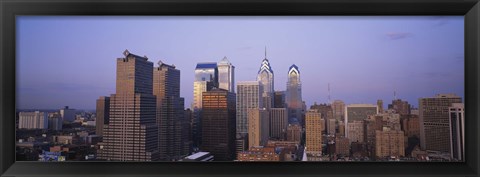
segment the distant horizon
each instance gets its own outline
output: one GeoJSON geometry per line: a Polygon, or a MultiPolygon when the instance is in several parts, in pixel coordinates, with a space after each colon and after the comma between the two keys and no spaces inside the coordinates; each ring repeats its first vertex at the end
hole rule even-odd
{"type": "Polygon", "coordinates": [[[285,91],[288,67],[293,64],[298,66],[301,74],[302,96],[308,108],[315,103],[319,104],[328,103],[328,84],[330,84],[331,101],[341,100],[347,104],[375,104],[378,99],[383,100],[385,107],[392,102],[396,91],[397,98],[406,101],[418,109],[418,98],[433,97],[437,94],[454,93],[464,99],[464,16],[407,16],[344,17],[336,16],[294,17],[181,17],[177,16],[163,17],[110,17],[18,16],[17,21],[17,109],[60,109],[66,106],[79,110],[95,110],[96,99],[115,93],[116,67],[116,59],[123,57],[122,52],[127,48],[131,53],[141,56],[146,55],[156,68],[158,60],[176,66],[181,72],[180,96],[185,98],[185,109],[191,106],[193,95],[193,74],[196,63],[205,62],[219,62],[225,55],[235,67],[235,83],[242,81],[254,81],[267,47],[267,58],[271,63],[274,74],[275,91],[285,91]]]}

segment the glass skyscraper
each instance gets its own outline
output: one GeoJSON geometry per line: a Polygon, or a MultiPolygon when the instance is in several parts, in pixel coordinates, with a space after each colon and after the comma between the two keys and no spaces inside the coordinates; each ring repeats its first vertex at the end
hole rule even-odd
{"type": "Polygon", "coordinates": [[[262,63],[258,72],[257,79],[257,81],[259,81],[263,88],[262,99],[263,99],[263,103],[262,108],[271,108],[273,104],[274,90],[274,74],[269,62],[267,58],[266,57],[266,51],[265,54],[265,59],[263,59],[262,63]]]}
{"type": "Polygon", "coordinates": [[[289,69],[288,74],[288,78],[286,90],[286,103],[288,110],[289,122],[293,122],[297,121],[301,123],[302,117],[302,105],[303,107],[301,89],[300,72],[297,66],[293,64],[289,69]]]}
{"type": "Polygon", "coordinates": [[[218,64],[217,66],[218,68],[218,76],[219,88],[227,90],[230,92],[235,93],[234,78],[234,71],[235,67],[231,64],[227,58],[228,57],[224,57],[218,64]]]}

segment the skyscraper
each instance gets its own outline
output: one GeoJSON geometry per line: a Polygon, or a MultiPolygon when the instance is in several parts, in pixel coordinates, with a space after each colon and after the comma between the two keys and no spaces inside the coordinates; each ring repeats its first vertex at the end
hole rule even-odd
{"type": "Polygon", "coordinates": [[[203,106],[202,115],[202,142],[200,148],[202,151],[206,151],[211,153],[216,161],[227,161],[235,159],[235,137],[236,133],[235,118],[236,113],[235,94],[226,90],[220,89],[214,89],[210,91],[204,92],[202,101],[203,106]]]}
{"type": "Polygon", "coordinates": [[[103,141],[98,152],[98,158],[101,159],[116,161],[154,161],[158,160],[158,128],[156,122],[156,100],[152,92],[153,63],[148,61],[148,58],[135,55],[126,50],[124,53],[125,58],[117,58],[117,65],[116,93],[110,96],[110,117],[109,124],[104,126],[103,137],[103,141]]]}
{"type": "Polygon", "coordinates": [[[257,75],[257,81],[259,81],[263,88],[262,99],[263,99],[262,104],[263,102],[262,108],[266,108],[268,109],[272,107],[274,103],[273,101],[274,95],[274,74],[269,62],[269,61],[266,56],[266,48],[265,50],[265,59],[263,59],[263,60],[257,75]]]}
{"type": "Polygon", "coordinates": [[[108,125],[109,124],[110,108],[110,97],[107,97],[103,96],[96,100],[96,135],[103,136],[103,131],[104,125],[108,125]]]}
{"type": "Polygon", "coordinates": [[[283,108],[287,107],[285,105],[285,91],[275,91],[274,94],[274,107],[277,108],[283,108]]]}
{"type": "Polygon", "coordinates": [[[270,135],[269,135],[271,139],[276,139],[280,140],[281,139],[285,139],[285,135],[288,123],[288,119],[287,110],[286,108],[271,108],[269,113],[270,117],[270,128],[269,126],[270,131],[270,135]]]}
{"type": "Polygon", "coordinates": [[[201,124],[202,98],[203,92],[209,91],[214,88],[218,88],[218,72],[217,63],[213,62],[208,62],[204,63],[197,63],[195,70],[194,88],[193,105],[192,103],[193,115],[193,131],[192,129],[193,137],[193,143],[195,147],[199,147],[201,142],[202,135],[201,124]]]}
{"type": "Polygon", "coordinates": [[[314,109],[310,109],[306,114],[305,120],[306,142],[306,147],[307,155],[316,156],[321,156],[322,152],[322,123],[321,114],[318,110],[314,109]]]}
{"type": "Polygon", "coordinates": [[[462,98],[453,94],[438,94],[434,97],[426,98],[420,98],[419,101],[420,134],[420,145],[423,150],[430,150],[444,152],[450,152],[450,140],[449,109],[452,105],[452,103],[462,103],[462,98]]]}
{"type": "Polygon", "coordinates": [[[235,92],[235,88],[234,84],[235,82],[234,73],[235,67],[231,64],[227,58],[228,57],[224,57],[217,65],[218,69],[218,76],[219,88],[227,90],[230,92],[236,93],[235,92]]]}
{"type": "Polygon", "coordinates": [[[158,143],[160,160],[167,161],[178,160],[182,158],[182,156],[188,155],[189,151],[185,152],[188,148],[188,130],[183,126],[187,126],[184,111],[184,99],[180,95],[180,71],[172,65],[168,65],[159,61],[158,66],[153,68],[153,93],[156,97],[156,121],[158,128],[158,143]]]}
{"type": "Polygon", "coordinates": [[[269,112],[267,109],[263,108],[259,109],[258,108],[254,109],[248,109],[248,136],[249,148],[259,146],[264,146],[267,144],[269,136],[269,112]]]}
{"type": "Polygon", "coordinates": [[[395,110],[398,114],[402,115],[406,115],[410,114],[410,105],[407,101],[403,101],[400,99],[395,99],[397,100],[392,100],[392,104],[389,104],[387,108],[395,110]]]}
{"type": "Polygon", "coordinates": [[[237,83],[237,97],[236,101],[237,101],[236,105],[237,109],[236,121],[237,131],[238,134],[248,134],[248,109],[256,109],[261,108],[263,101],[262,97],[263,89],[263,85],[256,81],[242,81],[237,83]]]}
{"type": "Polygon", "coordinates": [[[450,142],[451,148],[450,155],[451,153],[451,158],[458,160],[465,160],[464,145],[465,141],[464,120],[465,122],[464,115],[464,107],[463,103],[453,103],[451,107],[449,107],[449,113],[450,137],[450,142]]]}
{"type": "Polygon", "coordinates": [[[302,100],[301,85],[300,76],[300,72],[297,66],[296,65],[292,65],[289,69],[288,74],[288,79],[286,88],[286,103],[289,113],[289,121],[298,121],[299,123],[303,123],[302,116],[302,107],[303,105],[302,100]]]}

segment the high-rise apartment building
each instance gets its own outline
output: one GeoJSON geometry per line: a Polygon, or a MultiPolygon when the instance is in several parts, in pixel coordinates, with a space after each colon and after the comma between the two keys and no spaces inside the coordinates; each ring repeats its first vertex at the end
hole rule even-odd
{"type": "Polygon", "coordinates": [[[289,113],[289,119],[291,119],[296,120],[302,124],[303,124],[302,115],[303,104],[302,100],[301,83],[300,76],[300,72],[297,66],[296,65],[292,65],[289,69],[288,74],[288,79],[286,88],[286,103],[289,113]]]}
{"type": "Polygon", "coordinates": [[[178,160],[189,154],[188,149],[188,124],[185,118],[184,107],[184,98],[180,97],[180,70],[176,69],[174,65],[168,65],[159,61],[158,66],[153,68],[153,93],[156,97],[156,121],[158,128],[158,144],[160,160],[167,161],[178,160]]]}
{"type": "Polygon", "coordinates": [[[260,109],[258,108],[254,109],[248,109],[248,138],[249,148],[259,146],[264,146],[267,144],[269,137],[269,125],[270,127],[269,118],[269,112],[267,109],[263,108],[260,109]]]}
{"type": "Polygon", "coordinates": [[[452,105],[452,103],[462,103],[462,98],[454,94],[438,94],[434,97],[426,98],[420,98],[419,101],[420,134],[420,142],[422,150],[428,150],[444,152],[450,152],[450,140],[449,109],[452,105]]]}
{"type": "Polygon", "coordinates": [[[108,125],[104,125],[103,138],[103,142],[99,143],[100,147],[98,154],[99,159],[118,161],[155,161],[159,159],[158,152],[158,128],[156,122],[156,100],[152,92],[153,63],[147,60],[148,58],[132,54],[127,50],[123,53],[125,58],[117,58],[116,93],[110,96],[110,117],[108,125]]]}
{"type": "Polygon", "coordinates": [[[63,108],[59,110],[61,111],[59,111],[63,121],[71,122],[75,121],[75,111],[77,110],[73,109],[69,109],[68,105],[63,108]]]}
{"type": "Polygon", "coordinates": [[[384,130],[376,130],[375,141],[375,147],[376,157],[391,157],[389,156],[404,157],[405,155],[404,132],[402,131],[394,130],[390,130],[387,128],[382,129],[384,130]]]}
{"type": "Polygon", "coordinates": [[[268,109],[272,107],[274,103],[273,101],[274,95],[274,73],[266,56],[266,49],[265,51],[265,57],[262,62],[259,70],[257,76],[257,81],[259,81],[263,88],[262,99],[263,99],[261,108],[266,108],[268,109]]]}
{"type": "Polygon", "coordinates": [[[285,139],[285,135],[288,123],[288,118],[287,109],[285,108],[271,108],[269,114],[270,118],[269,123],[270,121],[270,133],[269,137],[272,139],[285,139]]]}
{"type": "Polygon", "coordinates": [[[359,121],[355,120],[355,121],[347,123],[347,134],[349,135],[348,137],[351,143],[352,142],[356,142],[363,143],[364,141],[364,125],[363,121],[359,121]]]}
{"type": "Polygon", "coordinates": [[[465,152],[464,154],[465,148],[464,149],[465,143],[465,125],[464,121],[465,121],[464,115],[465,117],[464,107],[463,103],[453,103],[451,107],[449,107],[449,114],[450,136],[450,144],[451,148],[450,155],[451,153],[451,158],[458,160],[465,160],[465,152]]]}
{"type": "Polygon", "coordinates": [[[21,129],[48,129],[48,119],[47,115],[49,115],[45,112],[36,111],[34,112],[20,112],[19,115],[19,123],[18,128],[21,129]]]}
{"type": "Polygon", "coordinates": [[[227,90],[230,92],[236,93],[235,92],[235,87],[234,85],[235,81],[234,74],[235,67],[231,64],[227,58],[228,57],[224,57],[217,65],[218,69],[218,76],[219,88],[227,90]]]}
{"type": "Polygon", "coordinates": [[[369,115],[374,115],[379,113],[378,111],[378,107],[377,105],[367,104],[350,104],[345,107],[345,122],[346,126],[345,135],[347,137],[351,140],[356,138],[350,138],[349,132],[349,127],[351,127],[347,124],[356,121],[363,121],[363,120],[368,118],[369,115]]]}
{"type": "Polygon", "coordinates": [[[236,101],[237,101],[236,105],[237,109],[236,121],[237,131],[238,134],[248,134],[248,109],[257,109],[262,107],[263,101],[262,97],[263,89],[263,85],[256,81],[242,81],[237,83],[237,97],[236,101]]]}
{"type": "Polygon", "coordinates": [[[236,125],[235,119],[236,113],[236,96],[234,93],[221,89],[214,89],[210,91],[204,92],[202,98],[203,105],[202,112],[202,142],[200,148],[203,151],[210,152],[214,157],[216,161],[227,161],[234,160],[236,151],[235,152],[236,125]]]}
{"type": "Polygon", "coordinates": [[[298,124],[289,124],[287,127],[287,134],[286,132],[287,137],[287,141],[293,141],[299,143],[301,141],[302,135],[302,126],[298,124]]]}
{"type": "Polygon", "coordinates": [[[63,126],[63,121],[61,115],[57,112],[53,112],[55,113],[49,113],[48,116],[48,129],[53,130],[62,130],[63,126]]]}
{"type": "Polygon", "coordinates": [[[103,131],[104,125],[108,125],[109,124],[110,110],[110,97],[101,96],[96,102],[96,135],[101,136],[103,136],[103,131]]]}
{"type": "Polygon", "coordinates": [[[305,120],[305,124],[306,146],[307,155],[316,156],[321,156],[322,152],[322,123],[323,119],[321,118],[321,114],[318,110],[314,109],[311,109],[306,112],[305,120]]]}

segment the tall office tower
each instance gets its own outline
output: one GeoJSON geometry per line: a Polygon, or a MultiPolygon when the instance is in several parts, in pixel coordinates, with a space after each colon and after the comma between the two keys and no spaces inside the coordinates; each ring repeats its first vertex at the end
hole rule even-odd
{"type": "Polygon", "coordinates": [[[75,109],[69,109],[68,105],[63,108],[59,110],[61,111],[59,111],[61,116],[62,116],[63,121],[71,122],[75,121],[75,109]]]}
{"type": "Polygon", "coordinates": [[[294,141],[298,143],[301,141],[302,135],[302,126],[298,124],[289,124],[287,127],[287,141],[294,141]]]}
{"type": "Polygon", "coordinates": [[[375,147],[376,157],[391,157],[389,156],[404,157],[405,155],[404,132],[402,131],[394,130],[390,130],[387,128],[382,129],[384,130],[376,130],[375,141],[375,147]]]}
{"type": "Polygon", "coordinates": [[[256,81],[242,81],[237,83],[237,97],[236,101],[237,113],[236,118],[237,134],[242,134],[242,136],[248,134],[248,109],[257,109],[262,107],[263,101],[262,97],[263,89],[263,85],[256,81]]]}
{"type": "Polygon", "coordinates": [[[274,94],[274,108],[283,108],[287,107],[285,105],[285,91],[275,91],[274,94]]]}
{"type": "Polygon", "coordinates": [[[101,136],[103,136],[103,131],[104,125],[108,125],[109,124],[110,110],[110,97],[101,96],[96,102],[96,135],[101,136]]]}
{"type": "Polygon", "coordinates": [[[422,150],[428,150],[446,152],[451,152],[450,143],[449,116],[448,112],[453,103],[462,103],[462,98],[454,94],[438,94],[434,97],[426,98],[420,98],[419,101],[420,134],[420,143],[422,150]]]}
{"type": "Polygon", "coordinates": [[[334,119],[332,106],[328,104],[317,104],[315,101],[314,105],[310,106],[310,109],[314,109],[318,110],[319,113],[321,113],[321,117],[326,120],[330,119],[334,119]]]}
{"type": "Polygon", "coordinates": [[[263,108],[260,109],[258,108],[254,109],[248,109],[248,138],[249,148],[259,146],[264,146],[267,144],[269,136],[269,112],[267,109],[263,108]]]}
{"type": "Polygon", "coordinates": [[[263,60],[257,75],[257,81],[259,81],[263,88],[262,99],[263,99],[261,108],[266,108],[268,109],[272,107],[274,103],[273,104],[274,90],[274,73],[266,56],[266,48],[265,50],[265,59],[263,59],[263,60]]]}
{"type": "Polygon", "coordinates": [[[51,130],[62,130],[63,122],[61,115],[57,112],[53,112],[55,113],[49,113],[48,116],[48,128],[51,130]]]}
{"type": "Polygon", "coordinates": [[[392,100],[392,104],[389,104],[387,108],[395,110],[398,114],[403,115],[407,115],[411,114],[410,108],[411,109],[410,105],[407,101],[403,101],[400,99],[395,99],[397,100],[392,100]]]}
{"type": "Polygon", "coordinates": [[[98,152],[98,158],[113,161],[155,161],[159,159],[158,148],[158,128],[156,122],[156,99],[152,92],[153,85],[153,63],[147,60],[148,58],[135,55],[126,50],[124,53],[125,58],[117,58],[116,93],[110,96],[110,117],[108,125],[104,125],[103,136],[103,141],[98,152]]]}
{"type": "Polygon", "coordinates": [[[44,129],[44,130],[48,129],[48,119],[47,114],[46,112],[42,112],[36,111],[34,112],[20,112],[19,115],[19,129],[44,129]]]}
{"type": "Polygon", "coordinates": [[[341,100],[336,100],[332,103],[333,117],[338,121],[346,121],[344,120],[345,108],[345,103],[341,100]]]}
{"type": "Polygon", "coordinates": [[[289,120],[291,123],[290,119],[294,120],[295,121],[296,120],[302,124],[303,124],[302,115],[302,105],[303,107],[301,89],[300,73],[298,68],[296,65],[292,65],[289,69],[288,74],[288,79],[286,88],[286,103],[289,113],[289,120]]]}
{"type": "Polygon", "coordinates": [[[378,111],[378,107],[377,105],[367,104],[350,104],[345,107],[345,123],[346,125],[345,136],[351,139],[353,139],[349,137],[349,128],[348,123],[355,121],[363,121],[363,120],[368,118],[369,115],[374,115],[379,113],[378,111]]]}
{"type": "Polygon", "coordinates": [[[364,125],[363,121],[355,121],[357,120],[350,122],[347,123],[347,133],[349,136],[350,143],[352,142],[356,142],[363,143],[364,141],[364,125]]]}
{"type": "Polygon", "coordinates": [[[322,123],[321,114],[318,110],[314,109],[311,109],[307,111],[305,120],[306,142],[306,147],[307,155],[316,156],[321,156],[322,154],[322,123]]]}
{"type": "Polygon", "coordinates": [[[210,152],[214,157],[216,161],[229,161],[235,159],[235,142],[236,128],[235,124],[236,108],[236,94],[222,89],[214,89],[203,93],[202,104],[203,104],[202,117],[202,142],[200,148],[203,151],[210,152]]]}
{"type": "Polygon", "coordinates": [[[270,133],[269,137],[272,139],[276,139],[280,140],[281,139],[285,139],[285,133],[287,128],[288,122],[288,118],[287,109],[285,108],[271,108],[270,111],[270,121],[269,119],[270,125],[270,133]]]}
{"type": "Polygon", "coordinates": [[[384,112],[383,104],[383,100],[377,100],[377,104],[379,111],[377,112],[382,113],[384,112]]]}
{"type": "Polygon", "coordinates": [[[451,107],[449,107],[449,115],[450,135],[451,133],[450,140],[450,144],[451,148],[450,155],[451,153],[451,158],[458,160],[463,160],[465,159],[464,148],[465,141],[464,120],[464,104],[462,103],[453,103],[451,107]]]}
{"type": "Polygon", "coordinates": [[[188,148],[188,152],[192,152],[193,150],[193,125],[194,121],[193,116],[193,111],[189,108],[188,108],[184,110],[184,114],[186,121],[187,119],[186,125],[187,123],[187,127],[184,127],[187,129],[188,135],[188,143],[189,147],[188,148]]]}
{"type": "Polygon", "coordinates": [[[235,92],[235,88],[234,84],[235,82],[234,73],[235,67],[231,64],[227,58],[228,57],[224,57],[217,65],[218,69],[218,76],[219,88],[227,90],[230,92],[236,93],[235,92]]]}
{"type": "Polygon", "coordinates": [[[213,62],[207,62],[203,63],[197,63],[195,70],[194,86],[192,110],[193,110],[193,115],[194,121],[192,133],[193,133],[193,143],[195,147],[199,147],[201,142],[202,135],[201,124],[202,98],[203,92],[209,91],[213,89],[218,87],[218,72],[217,63],[213,62]]]}
{"type": "Polygon", "coordinates": [[[159,61],[158,66],[153,68],[153,93],[156,97],[156,119],[159,132],[158,133],[158,143],[160,160],[165,161],[179,160],[184,156],[189,154],[188,149],[188,129],[186,129],[187,123],[184,112],[184,98],[180,97],[180,71],[172,65],[168,65],[159,61]]]}

